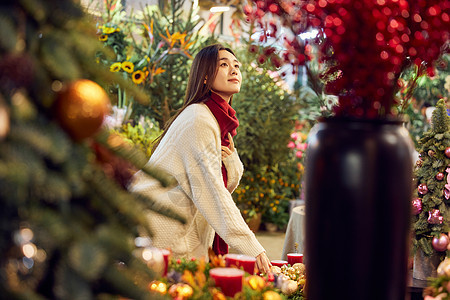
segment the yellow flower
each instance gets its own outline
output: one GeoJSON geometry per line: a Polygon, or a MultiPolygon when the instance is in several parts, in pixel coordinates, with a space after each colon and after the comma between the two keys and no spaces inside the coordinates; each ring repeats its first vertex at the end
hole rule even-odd
{"type": "Polygon", "coordinates": [[[126,61],[121,64],[122,69],[128,73],[132,73],[134,70],[134,64],[132,62],[126,61]]]}
{"type": "Polygon", "coordinates": [[[167,28],[166,27],[166,31],[167,37],[161,34],[160,35],[170,46],[170,48],[173,48],[176,42],[179,41],[185,43],[184,38],[186,37],[186,33],[181,34],[180,32],[176,32],[171,35],[167,28]]]}
{"type": "Polygon", "coordinates": [[[141,84],[145,79],[145,75],[143,71],[139,70],[137,71],[132,74],[132,81],[136,84],[141,84]]]}
{"type": "Polygon", "coordinates": [[[116,30],[115,28],[107,27],[103,27],[103,33],[106,34],[110,34],[115,32],[116,30]]]}
{"type": "Polygon", "coordinates": [[[110,67],[110,71],[113,72],[118,72],[121,68],[121,63],[119,62],[117,62],[113,64],[110,67]]]}
{"type": "Polygon", "coordinates": [[[100,41],[106,41],[108,38],[108,36],[106,35],[101,35],[99,38],[100,41]]]}
{"type": "Polygon", "coordinates": [[[277,211],[277,207],[273,207],[272,209],[275,213],[277,211]]]}

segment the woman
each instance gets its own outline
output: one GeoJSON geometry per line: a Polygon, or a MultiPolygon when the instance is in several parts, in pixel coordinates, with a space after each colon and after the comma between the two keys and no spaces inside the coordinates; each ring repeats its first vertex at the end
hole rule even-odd
{"type": "Polygon", "coordinates": [[[183,225],[176,221],[154,213],[150,213],[149,219],[154,231],[153,243],[156,247],[172,249],[174,257],[208,257],[208,249],[213,243],[215,232],[227,243],[240,252],[256,258],[256,265],[261,272],[269,272],[271,264],[264,249],[248,227],[232,199],[231,194],[237,186],[242,175],[243,167],[232,140],[239,123],[231,106],[232,95],[240,91],[242,77],[239,69],[240,64],[231,50],[217,44],[203,48],[195,58],[191,67],[184,104],[180,110],[168,123],[163,133],[155,145],[149,164],[167,172],[177,180],[178,185],[169,190],[163,189],[158,182],[140,171],[135,176],[131,191],[149,195],[178,212],[186,218],[187,224],[183,225]]]}

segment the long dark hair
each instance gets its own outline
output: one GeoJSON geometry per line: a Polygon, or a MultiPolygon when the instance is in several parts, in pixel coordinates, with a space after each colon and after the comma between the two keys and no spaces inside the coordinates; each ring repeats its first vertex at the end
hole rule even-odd
{"type": "MultiPolygon", "coordinates": [[[[220,50],[225,50],[235,55],[231,49],[227,48],[220,44],[215,44],[203,48],[195,57],[191,67],[187,87],[183,105],[176,113],[166,124],[163,132],[154,142],[152,153],[154,152],[171,125],[181,112],[188,106],[192,104],[205,102],[210,97],[212,85],[218,71],[218,55],[220,50]]],[[[231,98],[230,100],[230,106],[231,104],[231,98]]]]}

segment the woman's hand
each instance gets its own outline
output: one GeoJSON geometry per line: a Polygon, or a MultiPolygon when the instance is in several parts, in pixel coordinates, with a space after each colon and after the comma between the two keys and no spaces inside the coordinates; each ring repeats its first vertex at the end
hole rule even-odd
{"type": "Polygon", "coordinates": [[[235,150],[234,143],[232,137],[230,133],[228,133],[228,136],[230,143],[229,147],[225,146],[221,146],[221,148],[222,160],[223,160],[227,157],[231,155],[235,150]]]}
{"type": "Polygon", "coordinates": [[[266,252],[261,252],[256,258],[256,264],[259,271],[259,272],[267,274],[268,273],[269,273],[272,266],[269,259],[266,254],[266,252]]]}

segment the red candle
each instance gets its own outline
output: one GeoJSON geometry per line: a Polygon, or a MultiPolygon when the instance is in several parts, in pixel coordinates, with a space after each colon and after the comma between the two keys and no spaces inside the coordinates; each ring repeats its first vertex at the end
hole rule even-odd
{"type": "Polygon", "coordinates": [[[165,249],[160,249],[163,255],[164,261],[164,265],[165,265],[164,267],[163,276],[165,276],[167,275],[169,262],[170,251],[165,249]]]}
{"type": "Polygon", "coordinates": [[[287,256],[288,262],[291,266],[296,263],[303,263],[303,254],[301,253],[288,253],[287,256]]]}
{"type": "Polygon", "coordinates": [[[242,283],[244,274],[244,271],[233,268],[214,268],[209,271],[211,278],[213,278],[216,286],[221,288],[222,292],[229,297],[234,297],[235,294],[242,291],[242,283]]]}
{"type": "Polygon", "coordinates": [[[244,271],[252,275],[254,274],[254,270],[256,261],[256,258],[240,254],[227,254],[225,257],[226,267],[236,266],[238,268],[243,268],[244,271]]]}
{"type": "Polygon", "coordinates": [[[284,265],[288,264],[288,261],[282,260],[272,260],[271,263],[273,266],[281,267],[280,268],[284,265]]]}

